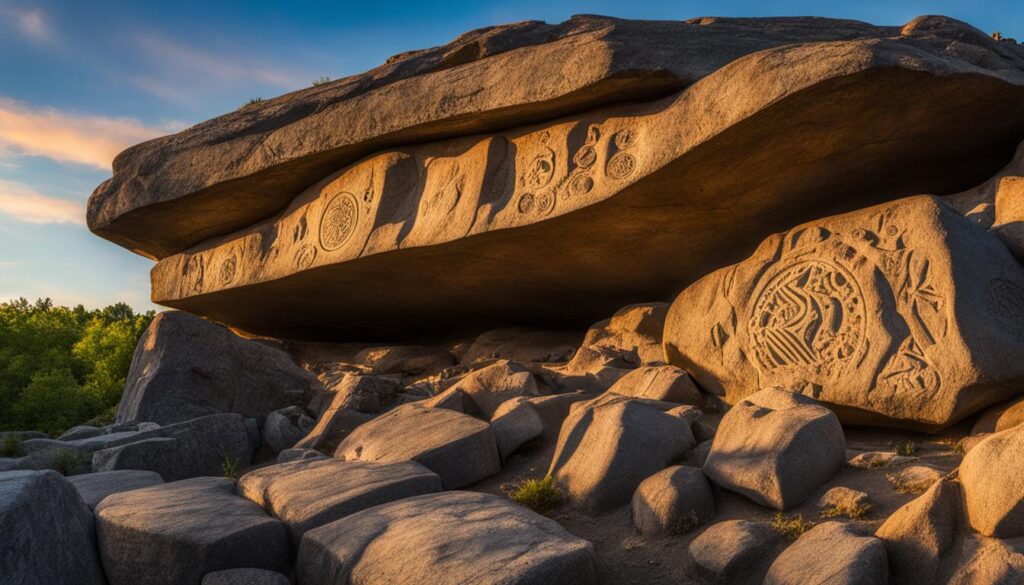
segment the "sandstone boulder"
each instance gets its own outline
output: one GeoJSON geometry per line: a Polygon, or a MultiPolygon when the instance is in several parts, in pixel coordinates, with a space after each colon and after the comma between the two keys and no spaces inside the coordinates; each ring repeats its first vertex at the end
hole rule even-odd
{"type": "Polygon", "coordinates": [[[168,425],[211,414],[231,412],[261,419],[272,411],[301,402],[310,385],[310,375],[295,364],[287,353],[254,340],[242,339],[225,328],[183,312],[172,311],[158,314],[138,343],[117,414],[117,422],[144,420],[168,425]]]}
{"type": "Polygon", "coordinates": [[[0,579],[5,583],[24,585],[105,585],[104,575],[96,549],[92,515],[75,490],[64,478],[54,471],[10,471],[0,473],[0,579]]]}
{"type": "Polygon", "coordinates": [[[974,534],[964,539],[964,543],[960,548],[958,562],[946,584],[951,585],[1013,585],[1024,582],[1024,544],[1017,539],[1005,540],[993,538],[979,538],[974,534]]]}
{"type": "Polygon", "coordinates": [[[755,387],[776,386],[807,393],[832,406],[845,422],[853,424],[896,424],[907,427],[931,429],[944,427],[987,405],[1006,399],[1014,386],[1024,383],[1024,362],[1016,357],[1024,348],[1024,270],[995,238],[936,197],[918,196],[806,224],[765,240],[749,259],[706,276],[677,297],[666,323],[666,349],[670,362],[691,371],[702,388],[735,404],[755,387]]]}
{"type": "Polygon", "coordinates": [[[764,585],[885,585],[889,582],[886,550],[880,539],[859,534],[853,525],[839,522],[827,522],[816,526],[802,535],[774,560],[764,580],[764,585]]]}
{"type": "Polygon", "coordinates": [[[717,510],[711,486],[700,469],[686,466],[673,466],[665,469],[649,477],[642,482],[634,494],[631,503],[632,516],[634,525],[641,534],[648,535],[675,534],[686,533],[713,518],[717,510]]]}
{"type": "Polygon", "coordinates": [[[710,583],[725,585],[760,585],[772,561],[785,545],[783,537],[768,524],[743,520],[730,520],[717,523],[709,527],[690,543],[688,550],[699,574],[710,583]]]}
{"type": "Polygon", "coordinates": [[[703,399],[700,392],[689,375],[681,369],[673,366],[644,366],[630,372],[616,382],[608,391],[620,395],[686,404],[697,406],[703,405],[703,399]]]}
{"type": "Polygon", "coordinates": [[[803,396],[777,390],[767,389],[752,395],[735,406],[723,417],[703,468],[708,477],[718,485],[746,496],[759,504],[780,510],[787,510],[800,504],[823,485],[842,468],[845,460],[845,440],[842,428],[834,413],[803,396]]]}
{"type": "Polygon", "coordinates": [[[1024,261],[1024,202],[1024,176],[1004,176],[999,179],[996,188],[994,198],[994,220],[992,229],[1001,240],[1018,260],[1024,261]]]}
{"type": "Polygon", "coordinates": [[[573,410],[563,423],[548,474],[562,487],[575,507],[592,512],[606,511],[629,502],[636,488],[647,478],[665,468],[694,446],[694,440],[689,427],[683,420],[643,401],[610,395],[593,401],[573,410]]]}
{"type": "Polygon", "coordinates": [[[276,453],[292,447],[306,436],[315,426],[314,420],[310,418],[303,408],[299,406],[292,406],[274,411],[268,414],[261,431],[262,442],[276,453]]]}
{"type": "Polygon", "coordinates": [[[215,414],[137,434],[132,442],[116,447],[96,451],[92,456],[93,471],[109,471],[127,469],[155,471],[167,481],[172,481],[199,476],[219,476],[225,473],[225,462],[233,462],[236,467],[248,465],[252,460],[258,446],[259,434],[254,421],[237,414],[215,414]]]}
{"type": "Polygon", "coordinates": [[[553,520],[543,517],[502,497],[486,494],[457,491],[405,499],[365,510],[308,532],[302,540],[296,565],[298,583],[330,583],[345,575],[343,581],[357,585],[384,583],[403,585],[426,583],[437,585],[462,585],[468,583],[503,583],[523,585],[590,585],[597,580],[594,554],[591,543],[570,534],[553,520]]]}
{"type": "Polygon", "coordinates": [[[886,476],[889,481],[898,492],[909,494],[922,494],[943,477],[943,472],[931,466],[925,465],[910,465],[891,473],[886,476]]]}
{"type": "MultiPolygon", "coordinates": [[[[632,72],[614,84],[630,90],[621,104],[597,108],[561,96],[558,109],[539,118],[502,115],[502,123],[486,124],[487,112],[508,114],[522,104],[503,86],[500,110],[452,107],[465,99],[481,105],[480,83],[496,81],[495,71],[521,72],[528,57],[560,46],[569,64],[595,57],[600,64],[648,44],[628,34],[609,45],[586,43],[586,33],[538,44],[542,52],[516,51],[446,69],[447,84],[426,109],[408,106],[412,87],[438,78],[423,74],[377,87],[389,106],[410,113],[435,132],[413,132],[361,97],[351,116],[332,118],[334,100],[317,104],[312,96],[333,94],[330,88],[263,104],[119,157],[114,179],[97,190],[90,207],[93,228],[129,247],[162,258],[152,272],[154,300],[261,335],[314,340],[456,337],[510,324],[574,329],[639,300],[665,298],[708,270],[733,261],[760,238],[797,222],[915,192],[950,193],[978,183],[1005,163],[1024,127],[1024,56],[967,25],[939,17],[923,17],[900,29],[855,25],[865,36],[848,35],[849,22],[798,21],[801,33],[707,64],[708,45],[669,66],[687,68],[702,60],[701,72],[661,94],[638,96],[632,72]],[[361,127],[387,125],[394,133],[369,132],[334,143],[335,129],[361,127]],[[464,119],[431,118],[439,103],[463,113],[464,119]],[[154,180],[174,168],[188,178],[154,180]],[[165,198],[168,189],[185,182],[194,185],[165,198]],[[731,213],[707,213],[727,201],[731,213]],[[701,189],[676,189],[668,185],[701,185],[701,189]]],[[[587,25],[609,30],[676,29],[646,58],[671,55],[679,40],[726,25],[738,47],[780,26],[778,19],[733,21],[713,19],[668,24],[585,18],[587,25]]],[[[575,77],[587,68],[535,78],[540,88],[575,77]]],[[[574,88],[597,97],[590,86],[574,88]]]]}
{"type": "Polygon", "coordinates": [[[201,477],[110,495],[96,507],[97,531],[101,559],[110,585],[198,585],[208,572],[234,568],[258,568],[275,571],[286,570],[288,563],[288,544],[284,526],[269,516],[256,504],[235,494],[235,482],[229,479],[201,477]]]}
{"type": "Polygon", "coordinates": [[[535,396],[540,394],[533,374],[520,364],[502,359],[493,364],[469,373],[452,386],[451,390],[458,390],[469,400],[466,413],[479,415],[488,419],[492,418],[497,408],[503,403],[513,398],[535,396]]]}
{"type": "Polygon", "coordinates": [[[1020,398],[995,406],[983,412],[972,427],[971,434],[992,433],[1003,431],[1017,426],[1024,422],[1024,398],[1020,398]]]}
{"type": "Polygon", "coordinates": [[[77,491],[82,500],[91,508],[95,508],[97,504],[109,495],[164,483],[160,475],[154,471],[136,470],[118,470],[113,471],[90,473],[69,477],[68,480],[77,491]]]}
{"type": "Polygon", "coordinates": [[[518,397],[507,401],[497,408],[490,423],[497,441],[499,453],[503,462],[512,453],[522,445],[542,435],[544,431],[543,421],[535,408],[526,397],[518,397]]]}
{"type": "Polygon", "coordinates": [[[556,332],[530,329],[521,327],[510,327],[487,331],[466,344],[456,351],[459,362],[463,364],[470,364],[489,359],[501,359],[524,363],[555,363],[568,361],[579,346],[582,340],[582,335],[571,332],[556,332]]]}
{"type": "Polygon", "coordinates": [[[921,496],[906,504],[888,517],[875,534],[885,545],[892,582],[909,585],[929,585],[940,582],[940,573],[943,562],[951,555],[959,531],[962,525],[962,498],[959,483],[943,478],[921,496]]]}
{"type": "Polygon", "coordinates": [[[441,478],[420,464],[410,461],[383,464],[326,459],[301,461],[272,465],[249,472],[239,480],[238,491],[240,495],[260,505],[285,524],[292,542],[297,547],[304,533],[312,529],[370,507],[405,498],[442,491],[441,478]]]}
{"type": "Polygon", "coordinates": [[[817,508],[824,517],[835,517],[842,516],[854,519],[860,519],[867,515],[872,508],[869,495],[862,491],[842,486],[836,486],[826,491],[818,501],[817,508]]]}
{"type": "Polygon", "coordinates": [[[1024,536],[1024,427],[1016,427],[994,434],[978,444],[966,454],[960,466],[959,477],[962,484],[967,515],[972,528],[983,535],[1001,538],[1011,538],[1024,536]]]}
{"type": "Polygon", "coordinates": [[[489,424],[464,414],[445,409],[426,408],[416,403],[402,406],[358,427],[337,446],[334,456],[343,460],[388,463],[413,460],[440,476],[445,489],[456,489],[467,486],[496,473],[502,468],[495,435],[489,424]]]}

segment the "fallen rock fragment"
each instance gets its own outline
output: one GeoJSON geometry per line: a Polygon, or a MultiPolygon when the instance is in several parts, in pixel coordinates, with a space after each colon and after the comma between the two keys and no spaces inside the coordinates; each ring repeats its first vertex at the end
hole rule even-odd
{"type": "Polygon", "coordinates": [[[539,395],[537,384],[532,373],[520,364],[502,359],[493,364],[470,373],[461,379],[448,390],[460,392],[469,402],[467,413],[481,416],[487,419],[492,418],[497,408],[506,401],[518,397],[530,397],[539,395]]]}
{"type": "Polygon", "coordinates": [[[901,493],[912,494],[922,494],[943,477],[944,473],[933,467],[925,465],[911,465],[893,473],[888,474],[887,478],[896,490],[901,493]]]}
{"type": "Polygon", "coordinates": [[[288,567],[288,544],[284,526],[269,516],[256,504],[235,494],[235,482],[231,479],[200,477],[110,495],[96,507],[97,531],[101,560],[110,585],[181,585],[201,582],[206,573],[233,568],[256,568],[281,572],[288,567]]]}
{"type": "Polygon", "coordinates": [[[503,462],[517,449],[524,444],[542,435],[544,431],[544,425],[536,409],[527,397],[518,397],[507,401],[497,408],[490,423],[496,438],[500,455],[503,462]]]}
{"type": "Polygon", "coordinates": [[[296,571],[298,583],[328,583],[338,575],[352,575],[354,583],[372,583],[458,585],[469,583],[513,583],[521,585],[592,585],[597,579],[594,553],[591,543],[570,534],[555,522],[498,496],[458,491],[411,498],[371,508],[307,532],[299,549],[296,571]]]}

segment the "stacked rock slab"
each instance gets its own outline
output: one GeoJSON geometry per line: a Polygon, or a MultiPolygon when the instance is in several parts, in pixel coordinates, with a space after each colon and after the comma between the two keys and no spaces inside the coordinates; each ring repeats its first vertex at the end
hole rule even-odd
{"type": "Polygon", "coordinates": [[[888,423],[929,429],[947,426],[1020,390],[1024,374],[1024,271],[996,238],[936,197],[917,196],[802,225],[765,240],[749,259],[706,276],[676,298],[666,323],[665,346],[669,361],[691,372],[702,388],[734,403],[758,388],[775,386],[807,394],[834,407],[845,423],[888,423]]]}
{"type": "Polygon", "coordinates": [[[448,46],[403,56],[372,72],[251,106],[170,137],[142,144],[117,157],[114,177],[94,192],[89,209],[90,227],[104,237],[160,260],[152,274],[154,300],[255,333],[305,339],[365,339],[455,334],[519,322],[553,328],[585,325],[630,302],[667,297],[711,269],[737,260],[763,236],[801,221],[913,193],[950,193],[978,183],[1004,165],[1024,128],[1024,52],[942,16],[920,18],[900,28],[818,19],[700,19],[688,22],[635,22],[585,16],[554,26],[531,23],[474,32],[448,46]]]}

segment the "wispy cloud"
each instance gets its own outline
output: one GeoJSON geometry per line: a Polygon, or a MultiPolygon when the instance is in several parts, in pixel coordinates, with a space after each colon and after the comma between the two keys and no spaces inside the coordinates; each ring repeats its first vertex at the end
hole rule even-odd
{"type": "Polygon", "coordinates": [[[0,260],[0,269],[5,268],[14,268],[22,266],[23,264],[22,262],[10,261],[0,260]]]}
{"type": "Polygon", "coordinates": [[[65,112],[50,108],[39,108],[6,98],[0,98],[0,157],[5,152],[47,157],[62,162],[77,163],[108,170],[115,155],[129,146],[165,134],[179,128],[167,127],[151,127],[131,118],[114,118],[65,112]]]}
{"type": "MultiPolygon", "coordinates": [[[[179,42],[155,32],[138,35],[134,43],[162,73],[160,80],[182,76],[205,83],[228,84],[249,83],[253,82],[288,89],[294,89],[305,86],[309,81],[308,77],[297,72],[292,68],[279,67],[257,62],[250,59],[217,54],[179,42]]],[[[138,77],[138,85],[155,93],[166,92],[171,86],[156,81],[151,77],[138,77]]]]}
{"type": "Polygon", "coordinates": [[[2,11],[9,19],[23,36],[32,41],[40,43],[50,42],[54,40],[54,32],[45,13],[40,9],[9,8],[2,11]]]}
{"type": "Polygon", "coordinates": [[[38,224],[57,223],[85,224],[85,209],[82,203],[66,199],[51,197],[38,193],[27,185],[12,181],[0,180],[0,214],[8,215],[25,222],[38,224]]]}

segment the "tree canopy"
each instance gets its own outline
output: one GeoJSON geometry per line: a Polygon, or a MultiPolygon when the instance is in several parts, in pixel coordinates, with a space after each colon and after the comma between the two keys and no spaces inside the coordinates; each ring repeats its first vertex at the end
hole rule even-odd
{"type": "Polygon", "coordinates": [[[154,312],[139,314],[123,302],[100,309],[88,310],[80,305],[73,308],[54,305],[50,299],[40,299],[33,303],[22,298],[15,301],[0,304],[0,430],[38,430],[54,435],[91,419],[98,423],[110,421],[120,399],[137,340],[153,318],[154,312]]]}

